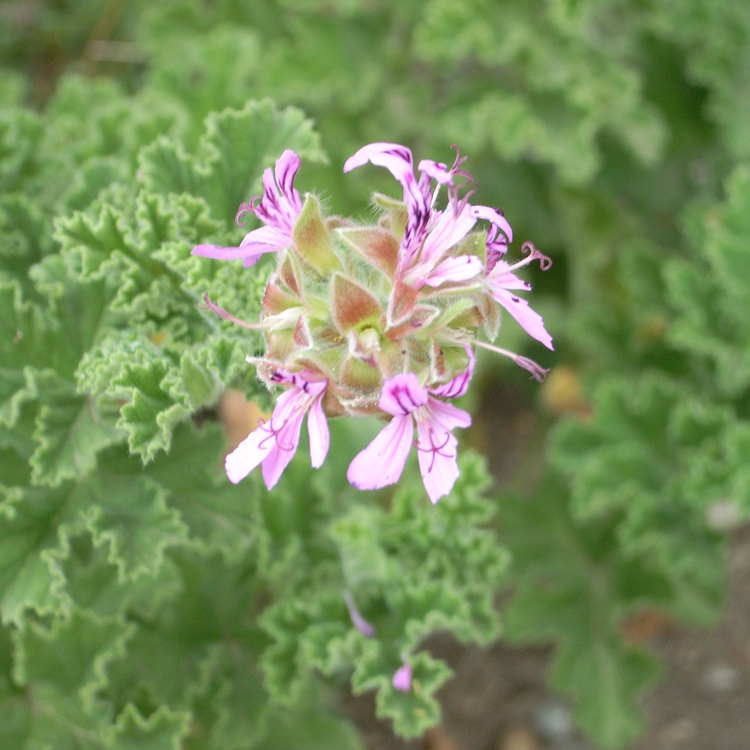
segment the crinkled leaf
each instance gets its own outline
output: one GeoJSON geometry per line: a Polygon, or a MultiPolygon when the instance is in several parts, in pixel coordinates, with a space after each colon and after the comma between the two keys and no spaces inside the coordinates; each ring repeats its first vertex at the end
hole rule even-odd
{"type": "Polygon", "coordinates": [[[174,712],[163,706],[153,713],[146,719],[142,717],[138,711],[132,704],[128,704],[125,709],[119,716],[116,724],[110,736],[112,750],[179,750],[183,747],[182,742],[189,729],[191,715],[186,712],[174,712]]]}
{"type": "Polygon", "coordinates": [[[324,158],[319,146],[318,136],[313,132],[311,124],[298,109],[288,108],[279,112],[269,99],[261,102],[249,101],[242,110],[227,110],[209,115],[206,121],[206,134],[202,137],[196,157],[187,155],[179,145],[166,139],[160,139],[143,151],[140,157],[140,172],[145,185],[151,190],[164,193],[188,193],[203,197],[210,206],[214,217],[232,223],[240,204],[248,199],[253,191],[259,188],[259,178],[263,169],[272,165],[285,148],[290,148],[307,159],[320,160],[324,158]]]}

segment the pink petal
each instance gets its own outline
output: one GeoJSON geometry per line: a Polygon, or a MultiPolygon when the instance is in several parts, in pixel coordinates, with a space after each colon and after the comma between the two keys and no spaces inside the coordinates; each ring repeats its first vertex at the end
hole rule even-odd
{"type": "Polygon", "coordinates": [[[449,431],[455,428],[466,428],[470,426],[472,421],[471,415],[467,412],[452,405],[434,398],[430,397],[429,404],[429,421],[434,430],[438,430],[449,431]]]}
{"type": "Polygon", "coordinates": [[[300,412],[291,417],[286,424],[282,427],[277,436],[277,449],[270,452],[262,464],[262,472],[265,484],[270,491],[279,481],[281,475],[294,456],[299,444],[302,420],[304,412],[300,412]]]}
{"type": "Polygon", "coordinates": [[[348,591],[344,591],[343,594],[351,620],[354,625],[361,633],[367,637],[373,637],[375,634],[375,629],[372,624],[365,620],[357,608],[352,596],[348,591]]]}
{"type": "MultiPolygon", "coordinates": [[[[282,473],[293,457],[298,447],[302,421],[304,416],[304,403],[307,396],[297,387],[284,391],[277,400],[270,421],[251,434],[248,439],[257,433],[262,433],[260,446],[265,454],[262,460],[262,472],[266,486],[270,489],[277,483],[282,473]]],[[[278,382],[286,382],[290,374],[283,370],[277,370],[278,382]]],[[[255,463],[252,468],[258,465],[255,463]]]]}
{"type": "Polygon", "coordinates": [[[448,432],[433,429],[434,424],[424,422],[417,425],[418,433],[418,457],[420,469],[425,489],[433,504],[437,502],[439,498],[449,493],[459,475],[459,471],[457,463],[457,439],[448,432]]]}
{"type": "Polygon", "coordinates": [[[300,167],[301,161],[299,155],[292,150],[286,149],[276,162],[275,173],[277,183],[282,194],[289,199],[294,196],[293,181],[300,167]]]}
{"type": "Polygon", "coordinates": [[[508,242],[512,242],[513,234],[510,225],[503,215],[497,211],[486,206],[473,206],[471,209],[473,216],[477,219],[490,221],[495,226],[503,232],[508,237],[508,242]]]}
{"type": "Polygon", "coordinates": [[[408,692],[411,690],[412,682],[412,669],[408,664],[404,663],[394,674],[392,678],[392,684],[395,689],[401,692],[408,692]]]}
{"type": "Polygon", "coordinates": [[[225,468],[229,479],[232,483],[237,484],[262,462],[276,446],[275,438],[262,426],[253,432],[244,440],[225,458],[225,468]]]}
{"type": "Polygon", "coordinates": [[[402,472],[412,444],[414,423],[410,415],[394,417],[391,421],[373,440],[369,445],[354,458],[347,471],[347,479],[357,489],[378,489],[398,481],[402,472]]]}
{"type": "Polygon", "coordinates": [[[528,282],[524,281],[508,270],[510,267],[506,261],[497,261],[487,278],[491,286],[507,289],[530,290],[531,286],[528,282]]]}
{"type": "Polygon", "coordinates": [[[477,221],[472,214],[471,207],[467,204],[462,207],[456,216],[453,207],[450,203],[443,212],[435,226],[426,238],[420,257],[419,266],[430,264],[432,267],[445,255],[447,251],[463,238],[472,228],[477,221]]]}
{"type": "Polygon", "coordinates": [[[407,174],[414,180],[413,173],[413,161],[411,151],[402,145],[391,143],[377,142],[365,146],[360,149],[346,161],[343,169],[345,173],[368,162],[374,165],[387,168],[396,179],[403,184],[407,174]]]}
{"type": "Polygon", "coordinates": [[[419,384],[417,377],[414,373],[406,373],[387,379],[384,383],[378,406],[382,410],[395,416],[402,416],[410,413],[427,402],[429,397],[427,390],[419,384]]]}
{"type": "Polygon", "coordinates": [[[432,179],[436,180],[440,184],[453,184],[453,179],[452,172],[448,169],[447,165],[429,160],[422,160],[418,166],[418,170],[426,174],[432,179]]]}
{"type": "Polygon", "coordinates": [[[494,299],[508,311],[528,334],[545,345],[549,349],[553,349],[551,337],[546,330],[541,316],[529,307],[527,300],[521,298],[504,289],[495,286],[491,289],[494,299]]]}
{"type": "Polygon", "coordinates": [[[432,287],[437,287],[444,283],[465,281],[475,277],[483,271],[484,267],[481,259],[475,256],[462,255],[462,256],[448,258],[437,265],[424,281],[428,285],[432,287]]]}
{"type": "Polygon", "coordinates": [[[455,377],[447,383],[434,388],[429,389],[430,393],[446,398],[457,398],[464,395],[467,391],[475,366],[475,357],[472,349],[466,344],[465,349],[469,358],[469,364],[465,372],[455,377]]]}
{"type": "Polygon", "coordinates": [[[330,436],[327,420],[322,407],[322,393],[313,403],[308,414],[308,429],[310,448],[311,463],[314,468],[319,468],[323,463],[329,450],[330,436]]]}

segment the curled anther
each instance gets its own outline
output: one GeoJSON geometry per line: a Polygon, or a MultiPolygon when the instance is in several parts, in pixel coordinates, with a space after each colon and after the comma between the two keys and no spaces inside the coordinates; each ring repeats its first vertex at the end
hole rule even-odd
{"type": "Polygon", "coordinates": [[[549,368],[544,368],[534,361],[526,357],[520,356],[516,356],[514,360],[516,364],[530,372],[536,381],[542,383],[549,372],[549,368]]]}
{"type": "Polygon", "coordinates": [[[469,158],[464,156],[462,158],[458,145],[452,143],[451,148],[456,151],[456,156],[453,164],[450,170],[450,174],[461,176],[465,178],[476,186],[476,182],[471,174],[468,171],[458,168],[469,158]]]}
{"type": "Polygon", "coordinates": [[[287,444],[283,443],[280,435],[288,420],[285,420],[280,428],[276,428],[273,423],[273,420],[269,420],[261,429],[263,431],[269,433],[259,442],[259,447],[263,448],[269,441],[274,440],[280,450],[289,452],[294,451],[296,446],[292,440],[287,444]]]}
{"type": "Polygon", "coordinates": [[[552,260],[550,258],[539,251],[532,242],[528,241],[522,244],[521,250],[523,254],[530,253],[528,261],[539,260],[541,270],[544,271],[548,270],[552,265],[552,260]]]}
{"type": "Polygon", "coordinates": [[[244,227],[246,224],[246,220],[243,216],[247,213],[254,213],[254,207],[253,203],[246,203],[244,202],[240,204],[235,217],[235,224],[240,227],[244,227]]]}

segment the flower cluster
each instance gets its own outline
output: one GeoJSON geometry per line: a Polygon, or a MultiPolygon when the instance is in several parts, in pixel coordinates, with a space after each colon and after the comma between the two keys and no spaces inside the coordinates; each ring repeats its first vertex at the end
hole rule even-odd
{"type": "Polygon", "coordinates": [[[525,257],[512,264],[504,259],[512,238],[511,226],[498,210],[469,203],[470,192],[463,190],[473,181],[457,156],[453,166],[422,160],[415,171],[410,150],[397,144],[373,143],[359,150],[344,165],[345,173],[368,162],[388,169],[404,189],[402,201],[375,193],[373,199],[380,212],[378,223],[366,226],[335,216],[324,216],[318,199],[311,193],[302,198],[293,184],[301,159],[288,149],[263,176],[264,194],[239,207],[238,218],[251,211],[264,225],[248,233],[237,248],[198,244],[192,253],[220,260],[241,260],[250,267],[265,253],[277,253],[278,261],[263,296],[261,321],[252,325],[238,320],[206,298],[207,307],[237,323],[265,331],[266,355],[252,360],[266,385],[284,387],[270,418],[226,457],[226,469],[231,482],[238,482],[260,464],[267,487],[273,487],[297,450],[303,418],[307,415],[312,465],[319,468],[329,448],[328,416],[380,416],[390,421],[367,447],[353,459],[346,476],[354,487],[375,490],[398,481],[412,446],[416,447],[425,489],[433,503],[450,491],[458,475],[454,428],[470,426],[471,416],[449,402],[466,392],[474,367],[474,348],[480,346],[508,356],[541,380],[547,372],[533,361],[492,345],[501,324],[498,305],[508,312],[530,336],[553,349],[542,319],[519,294],[531,288],[515,271],[537,259],[545,270],[551,261],[526,242],[522,249],[525,257]],[[441,209],[437,207],[442,188],[448,197],[441,209]]]}

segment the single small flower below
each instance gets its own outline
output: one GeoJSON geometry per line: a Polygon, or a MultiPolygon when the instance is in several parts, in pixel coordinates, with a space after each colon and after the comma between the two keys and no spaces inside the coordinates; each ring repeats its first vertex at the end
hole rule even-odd
{"type": "Polygon", "coordinates": [[[470,426],[471,418],[468,413],[435,397],[429,390],[421,386],[414,373],[406,373],[389,379],[385,382],[379,404],[381,410],[394,416],[389,423],[370,444],[354,458],[346,475],[351,484],[360,489],[378,489],[398,481],[400,477],[413,442],[413,433],[416,426],[418,436],[416,445],[420,470],[427,493],[433,503],[451,490],[459,474],[456,456],[457,439],[450,433],[453,428],[470,426]]]}
{"type": "Polygon", "coordinates": [[[229,480],[237,484],[261,463],[265,485],[270,489],[276,484],[298,448],[303,417],[308,413],[308,430],[310,442],[311,464],[316,468],[321,466],[328,452],[330,439],[327,420],[322,408],[322,399],[326,391],[327,381],[307,379],[314,374],[305,372],[293,373],[283,370],[276,370],[275,382],[292,384],[278,399],[270,420],[262,424],[244,440],[226,457],[225,466],[229,480]]]}

